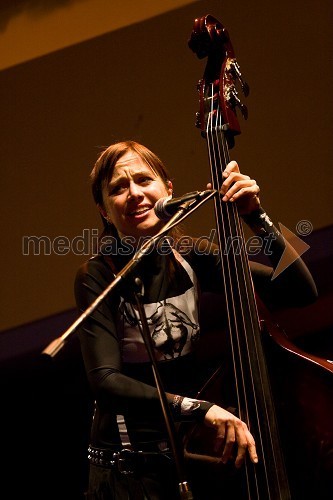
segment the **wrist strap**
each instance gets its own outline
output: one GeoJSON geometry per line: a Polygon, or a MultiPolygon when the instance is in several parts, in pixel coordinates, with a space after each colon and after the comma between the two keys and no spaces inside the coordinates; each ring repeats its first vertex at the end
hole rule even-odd
{"type": "Polygon", "coordinates": [[[181,420],[191,420],[202,421],[204,418],[208,410],[212,407],[214,403],[206,402],[208,401],[201,400],[175,395],[173,399],[172,404],[174,411],[175,417],[181,420]]]}
{"type": "Polygon", "coordinates": [[[263,208],[260,206],[258,209],[246,215],[242,215],[242,218],[246,224],[250,227],[255,234],[260,235],[266,235],[272,233],[279,235],[279,232],[263,208]]]}

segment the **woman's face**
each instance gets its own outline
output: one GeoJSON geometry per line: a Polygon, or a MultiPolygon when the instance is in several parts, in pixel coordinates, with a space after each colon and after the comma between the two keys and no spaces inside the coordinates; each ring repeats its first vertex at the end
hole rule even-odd
{"type": "Polygon", "coordinates": [[[108,219],[115,227],[120,237],[129,236],[133,236],[137,242],[141,236],[151,236],[155,234],[162,228],[165,223],[156,217],[154,210],[154,206],[157,200],[172,194],[172,183],[168,181],[168,188],[158,175],[133,151],[129,151],[118,160],[114,168],[113,174],[108,184],[103,187],[103,199],[104,207],[100,208],[102,215],[108,219]]]}

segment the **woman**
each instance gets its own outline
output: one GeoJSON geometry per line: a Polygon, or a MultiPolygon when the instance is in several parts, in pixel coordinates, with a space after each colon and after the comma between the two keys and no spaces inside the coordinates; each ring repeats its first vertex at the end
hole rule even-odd
{"type": "MultiPolygon", "coordinates": [[[[178,497],[178,481],[170,452],[164,419],[148,356],[139,329],[139,319],[130,282],[118,287],[83,324],[79,334],[86,372],[96,400],[90,440],[90,472],[87,499],[172,499],[178,497]],[[118,453],[123,449],[133,450],[133,454],[126,452],[118,453]]],[[[135,271],[143,282],[145,311],[155,349],[155,355],[171,412],[176,422],[183,420],[201,422],[215,430],[215,442],[223,463],[233,461],[237,470],[243,464],[246,454],[255,464],[258,460],[254,439],[247,426],[233,413],[211,402],[196,400],[198,368],[194,354],[199,337],[198,294],[203,291],[223,293],[218,257],[212,248],[208,251],[204,241],[182,254],[179,233],[173,231],[170,252],[160,252],[158,246],[143,259],[135,271]]],[[[124,266],[145,238],[155,235],[165,224],[154,213],[154,205],[158,199],[172,195],[173,186],[165,167],[157,156],[142,145],[131,141],[112,144],[99,157],[91,173],[93,196],[104,222],[104,230],[99,253],[83,265],[78,272],[75,287],[76,300],[80,311],[85,310],[124,266]]],[[[283,273],[272,281],[273,268],[252,264],[252,272],[256,288],[269,307],[306,305],[316,298],[315,286],[305,264],[299,258],[283,273]]],[[[268,218],[263,216],[258,196],[259,188],[255,181],[240,173],[237,162],[230,162],[224,173],[225,180],[222,189],[222,200],[237,204],[241,214],[257,231],[274,229],[268,218]]],[[[285,246],[279,235],[272,245],[272,262],[276,264],[285,246]]],[[[199,489],[195,498],[206,498],[200,496],[199,489]]]]}

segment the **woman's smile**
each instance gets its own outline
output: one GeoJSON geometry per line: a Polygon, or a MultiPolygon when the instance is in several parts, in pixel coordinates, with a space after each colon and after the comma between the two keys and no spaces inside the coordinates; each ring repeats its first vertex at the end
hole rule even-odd
{"type": "Polygon", "coordinates": [[[135,209],[127,212],[126,215],[135,218],[139,218],[137,219],[143,218],[151,209],[152,211],[152,206],[142,205],[144,206],[139,206],[135,209]]]}

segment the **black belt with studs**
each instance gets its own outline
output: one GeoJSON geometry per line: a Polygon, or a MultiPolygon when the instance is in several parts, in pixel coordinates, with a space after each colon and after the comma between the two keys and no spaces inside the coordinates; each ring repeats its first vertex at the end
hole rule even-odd
{"type": "Polygon", "coordinates": [[[128,475],[141,474],[145,472],[152,472],[161,468],[161,466],[171,465],[174,463],[171,452],[149,451],[135,451],[125,448],[118,451],[114,451],[110,449],[98,448],[89,445],[88,452],[88,457],[90,464],[105,468],[112,468],[123,474],[128,475]]]}

